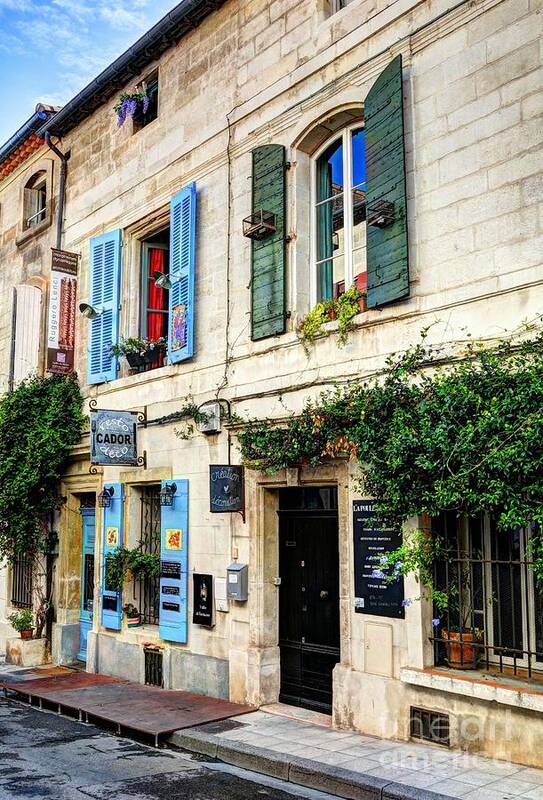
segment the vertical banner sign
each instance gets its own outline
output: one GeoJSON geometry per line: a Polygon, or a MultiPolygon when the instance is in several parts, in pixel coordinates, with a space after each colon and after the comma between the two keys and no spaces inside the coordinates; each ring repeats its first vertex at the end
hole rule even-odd
{"type": "Polygon", "coordinates": [[[208,574],[201,574],[195,573],[193,576],[193,623],[210,627],[213,625],[213,576],[208,574]]]}
{"type": "Polygon", "coordinates": [[[244,508],[244,496],[243,467],[238,465],[210,465],[210,510],[212,513],[235,512],[243,512],[244,508]]]}
{"type": "Polygon", "coordinates": [[[47,371],[56,374],[67,374],[72,372],[74,367],[75,323],[75,318],[77,283],[78,254],[52,248],[52,254],[47,344],[47,371]]]}
{"type": "Polygon", "coordinates": [[[374,574],[381,572],[380,557],[397,549],[402,543],[401,533],[382,526],[378,519],[373,503],[369,500],[353,501],[354,561],[355,612],[379,616],[403,619],[405,615],[402,603],[404,596],[403,576],[391,582],[374,574]]]}

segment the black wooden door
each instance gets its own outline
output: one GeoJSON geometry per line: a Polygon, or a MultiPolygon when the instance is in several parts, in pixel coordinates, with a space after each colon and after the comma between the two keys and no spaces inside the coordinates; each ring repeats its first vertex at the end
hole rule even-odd
{"type": "Polygon", "coordinates": [[[332,670],[340,658],[338,522],[336,512],[280,511],[280,578],[279,640],[281,663],[281,676],[280,701],[330,713],[332,705],[332,670]]]}

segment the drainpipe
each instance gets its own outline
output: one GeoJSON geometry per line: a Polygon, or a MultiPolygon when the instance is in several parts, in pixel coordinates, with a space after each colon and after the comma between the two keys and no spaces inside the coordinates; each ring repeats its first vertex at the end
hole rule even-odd
{"type": "Polygon", "coordinates": [[[67,164],[69,157],[69,153],[64,154],[52,143],[49,131],[46,131],[44,135],[45,142],[48,146],[58,157],[61,163],[57,215],[56,238],[56,249],[61,249],[62,237],[62,227],[64,214],[65,194],[67,171],[67,164]]]}

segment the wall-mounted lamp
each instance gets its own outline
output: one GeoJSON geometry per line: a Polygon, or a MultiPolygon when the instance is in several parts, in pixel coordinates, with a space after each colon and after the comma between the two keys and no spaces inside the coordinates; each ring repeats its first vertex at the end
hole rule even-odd
{"type": "Polygon", "coordinates": [[[104,313],[104,309],[102,305],[93,306],[87,303],[83,302],[79,304],[79,311],[85,318],[92,319],[102,315],[104,313]]]}
{"type": "Polygon", "coordinates": [[[165,289],[171,289],[173,284],[181,280],[181,275],[175,275],[167,274],[157,271],[153,272],[153,276],[155,284],[158,288],[165,289]]]}
{"type": "Polygon", "coordinates": [[[104,508],[109,508],[111,505],[111,499],[114,493],[114,487],[108,487],[104,486],[104,487],[98,496],[98,503],[99,507],[104,508]]]}
{"type": "Polygon", "coordinates": [[[174,483],[169,484],[165,483],[160,493],[160,506],[172,506],[177,488],[176,484],[174,483]]]}

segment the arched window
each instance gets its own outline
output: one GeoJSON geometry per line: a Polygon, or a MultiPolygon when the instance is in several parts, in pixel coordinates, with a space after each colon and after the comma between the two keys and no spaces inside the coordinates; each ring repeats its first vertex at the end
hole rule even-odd
{"type": "Polygon", "coordinates": [[[24,190],[24,208],[23,229],[27,230],[45,221],[47,212],[47,174],[45,170],[41,170],[34,174],[26,184],[24,190]]]}
{"type": "Polygon", "coordinates": [[[366,280],[365,130],[359,123],[348,127],[318,150],[313,159],[312,228],[313,296],[318,301],[336,298],[352,285],[361,290],[365,290],[366,280]]]}

